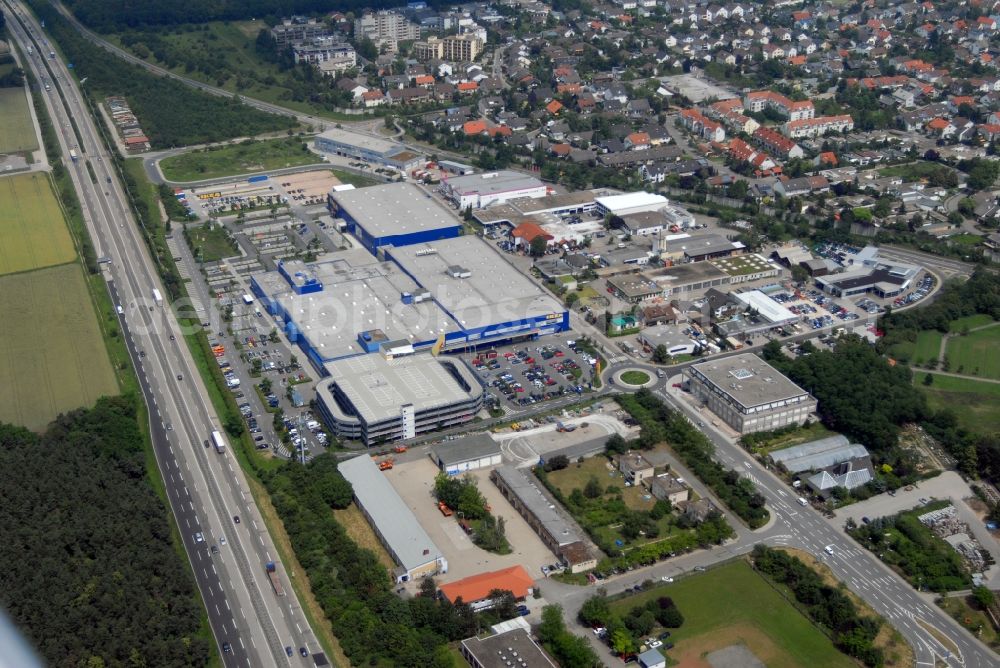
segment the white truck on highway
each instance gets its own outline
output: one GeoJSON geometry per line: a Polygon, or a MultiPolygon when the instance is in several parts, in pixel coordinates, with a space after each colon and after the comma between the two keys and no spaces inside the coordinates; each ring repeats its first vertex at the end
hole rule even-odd
{"type": "Polygon", "coordinates": [[[158,289],[154,288],[152,291],[153,298],[157,306],[163,306],[163,299],[161,294],[158,289]]]}

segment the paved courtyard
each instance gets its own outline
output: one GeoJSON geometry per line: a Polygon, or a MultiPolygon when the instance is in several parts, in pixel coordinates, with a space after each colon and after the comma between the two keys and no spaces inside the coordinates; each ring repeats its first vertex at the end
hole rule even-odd
{"type": "Polygon", "coordinates": [[[491,506],[493,514],[505,520],[507,538],[514,551],[508,555],[497,555],[478,548],[459,526],[456,517],[444,517],[438,509],[433,494],[434,479],[439,471],[428,457],[400,464],[385,473],[388,479],[449,562],[449,572],[438,578],[439,584],[457,580],[486,571],[521,565],[535,578],[542,578],[541,565],[554,563],[556,558],[523,519],[513,509],[489,479],[489,470],[480,470],[472,473],[477,480],[479,488],[491,506]]]}

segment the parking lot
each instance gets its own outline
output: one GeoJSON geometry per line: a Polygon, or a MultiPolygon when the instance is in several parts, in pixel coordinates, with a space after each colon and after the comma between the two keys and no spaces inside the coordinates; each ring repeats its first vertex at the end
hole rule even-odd
{"type": "Polygon", "coordinates": [[[455,516],[445,518],[438,509],[433,496],[434,479],[440,470],[427,457],[416,461],[400,464],[385,472],[387,478],[449,562],[449,573],[438,578],[439,584],[454,581],[486,571],[521,565],[535,578],[542,577],[541,566],[554,563],[555,557],[519,514],[515,512],[489,478],[489,470],[480,470],[472,472],[494,515],[505,519],[507,539],[513,550],[510,555],[497,555],[478,548],[460,527],[455,516]]]}
{"type": "Polygon", "coordinates": [[[495,406],[507,413],[541,402],[570,395],[581,396],[590,391],[590,379],[596,360],[576,345],[574,340],[564,335],[559,335],[479,352],[463,357],[472,367],[495,401],[495,406]]]}

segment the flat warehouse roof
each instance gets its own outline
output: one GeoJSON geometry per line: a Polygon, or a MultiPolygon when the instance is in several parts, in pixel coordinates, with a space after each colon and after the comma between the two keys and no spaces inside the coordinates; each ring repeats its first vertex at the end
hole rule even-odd
{"type": "Polygon", "coordinates": [[[733,295],[745,304],[757,311],[760,315],[770,322],[775,323],[793,320],[797,320],[797,316],[789,310],[769,297],[759,290],[755,290],[747,292],[733,295]]]}
{"type": "Polygon", "coordinates": [[[382,330],[389,340],[402,339],[416,343],[436,340],[440,334],[459,330],[453,320],[431,299],[411,304],[403,304],[402,292],[417,293],[420,288],[392,262],[380,262],[361,249],[337,252],[335,260],[309,264],[311,274],[323,284],[323,291],[299,295],[290,289],[286,280],[277,272],[254,275],[256,283],[289,314],[299,331],[310,343],[320,357],[327,360],[365,352],[357,340],[361,332],[377,329],[382,330]]]}
{"type": "Polygon", "coordinates": [[[645,192],[643,191],[625,194],[597,197],[596,202],[611,212],[645,206],[649,206],[664,205],[668,204],[668,199],[661,195],[645,192]]]}
{"type": "MultiPolygon", "coordinates": [[[[324,366],[331,377],[318,382],[317,392],[323,395],[326,405],[334,410],[337,404],[330,395],[329,385],[334,381],[351,401],[361,418],[369,424],[383,421],[398,416],[402,405],[412,404],[416,412],[466,401],[473,395],[463,389],[445,367],[444,362],[460,366],[462,361],[449,358],[439,359],[429,355],[413,355],[389,360],[378,353],[347,358],[328,363],[324,366]]],[[[479,386],[470,376],[472,391],[476,392],[479,386]]]]}
{"type": "Polygon", "coordinates": [[[805,391],[754,354],[747,353],[731,357],[704,362],[693,366],[692,370],[699,372],[719,389],[741,405],[748,408],[806,395],[805,391]]]}
{"type": "Polygon", "coordinates": [[[352,485],[355,497],[403,567],[409,571],[441,557],[441,552],[421,526],[417,519],[370,457],[366,455],[361,455],[338,464],[338,470],[352,485]]]}
{"type": "Polygon", "coordinates": [[[394,151],[403,150],[400,144],[376,137],[349,132],[341,129],[332,128],[317,136],[321,139],[327,139],[345,145],[356,147],[356,148],[386,155],[394,151]]]}
{"type": "Polygon", "coordinates": [[[730,278],[727,274],[708,262],[697,262],[693,263],[680,264],[665,268],[655,269],[644,274],[656,282],[665,284],[670,287],[711,280],[730,278]]]}
{"type": "Polygon", "coordinates": [[[503,480],[506,485],[560,546],[579,541],[580,539],[572,525],[562,517],[539,488],[522,470],[506,465],[502,465],[494,470],[495,474],[503,480]]]}
{"type": "Polygon", "coordinates": [[[450,177],[446,179],[447,186],[455,192],[465,194],[477,193],[482,194],[494,194],[519,190],[543,187],[543,183],[538,179],[532,176],[507,170],[496,172],[450,177]]]}
{"type": "Polygon", "coordinates": [[[439,464],[443,466],[463,463],[469,461],[500,454],[500,445],[487,434],[476,434],[466,436],[455,442],[447,442],[433,450],[434,457],[439,464]]]}
{"type": "Polygon", "coordinates": [[[465,330],[484,326],[555,313],[561,314],[566,310],[560,303],[509,264],[493,247],[474,236],[461,236],[455,238],[391,249],[388,254],[424,288],[430,291],[436,302],[452,315],[465,330]],[[456,278],[448,275],[448,267],[458,265],[472,274],[465,278],[456,278]]]}
{"type": "Polygon", "coordinates": [[[459,226],[460,221],[429,195],[412,183],[397,182],[348,191],[332,192],[331,196],[340,208],[364,228],[366,232],[375,237],[384,237],[459,226]]]}

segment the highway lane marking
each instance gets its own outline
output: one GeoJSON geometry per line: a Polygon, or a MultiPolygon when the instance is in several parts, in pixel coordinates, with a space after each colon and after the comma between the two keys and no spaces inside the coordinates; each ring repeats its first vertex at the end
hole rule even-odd
{"type": "Polygon", "coordinates": [[[228,604],[228,599],[224,599],[224,603],[226,606],[228,608],[226,609],[231,611],[231,609],[229,603],[228,604]]]}

